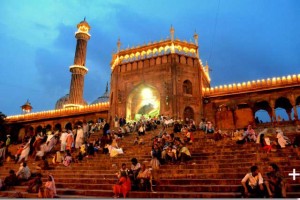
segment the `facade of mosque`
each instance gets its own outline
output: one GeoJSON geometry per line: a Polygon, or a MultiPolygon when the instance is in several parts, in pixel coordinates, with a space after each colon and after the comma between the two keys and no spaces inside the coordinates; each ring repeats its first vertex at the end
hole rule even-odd
{"type": "Polygon", "coordinates": [[[14,116],[9,116],[5,119],[9,125],[18,125],[23,128],[29,127],[32,131],[39,127],[49,126],[53,129],[64,127],[68,124],[73,125],[81,121],[91,121],[96,122],[100,117],[112,123],[115,117],[124,117],[128,120],[138,120],[141,116],[154,117],[159,115],[168,116],[179,120],[193,119],[197,124],[204,118],[213,122],[217,128],[230,129],[242,128],[250,123],[254,123],[255,111],[264,110],[269,114],[271,123],[276,121],[275,109],[280,107],[284,109],[289,116],[289,120],[298,123],[298,115],[297,108],[300,104],[300,74],[245,82],[212,87],[209,72],[209,66],[201,62],[198,44],[198,36],[195,32],[193,42],[182,41],[174,38],[175,29],[171,26],[169,39],[149,43],[145,45],[125,49],[121,49],[121,41],[117,43],[118,51],[112,55],[110,92],[107,85],[105,93],[89,105],[85,101],[83,97],[84,77],[88,70],[85,64],[87,43],[90,38],[89,31],[91,26],[84,20],[77,25],[78,30],[75,34],[77,41],[74,63],[70,68],[72,75],[70,86],[70,93],[57,100],[54,110],[34,113],[26,113],[14,116]]]}

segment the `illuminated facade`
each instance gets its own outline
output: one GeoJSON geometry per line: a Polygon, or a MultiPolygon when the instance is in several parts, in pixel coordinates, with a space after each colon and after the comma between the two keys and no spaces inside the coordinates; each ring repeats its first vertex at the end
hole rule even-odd
{"type": "Polygon", "coordinates": [[[201,87],[210,87],[210,80],[208,66],[204,66],[199,58],[198,45],[198,35],[195,33],[193,42],[181,41],[173,38],[175,30],[171,26],[170,33],[170,39],[149,43],[143,46],[139,46],[122,50],[120,49],[121,43],[117,42],[118,50],[113,56],[111,64],[112,75],[111,73],[110,117],[112,120],[115,115],[125,117],[129,120],[134,120],[138,119],[143,115],[153,117],[159,114],[172,117],[179,119],[189,118],[198,121],[202,115],[202,92],[201,87]]]}
{"type": "Polygon", "coordinates": [[[298,114],[300,103],[300,74],[296,75],[291,75],[280,77],[263,79],[261,80],[249,81],[241,83],[236,83],[208,88],[202,88],[203,94],[203,100],[204,104],[203,109],[205,113],[205,117],[215,122],[216,126],[222,129],[228,129],[243,128],[249,124],[255,124],[255,113],[260,110],[263,110],[267,112],[271,120],[269,120],[272,124],[278,121],[275,110],[278,108],[284,109],[287,115],[289,123],[299,124],[299,118],[298,114]]]}
{"type": "Polygon", "coordinates": [[[73,125],[79,122],[88,121],[97,121],[100,117],[112,122],[115,116],[124,117],[128,120],[138,120],[142,115],[153,117],[159,115],[169,116],[175,119],[193,119],[198,124],[202,117],[212,121],[217,128],[226,129],[244,128],[248,123],[254,123],[255,113],[259,110],[267,111],[271,122],[276,122],[275,108],[284,108],[290,120],[298,124],[298,110],[300,103],[300,74],[288,76],[265,79],[212,87],[209,72],[209,66],[201,62],[198,44],[198,36],[195,32],[193,42],[182,41],[174,38],[175,29],[171,26],[169,39],[149,43],[145,45],[122,49],[120,39],[117,43],[117,52],[112,56],[111,65],[111,73],[110,92],[107,85],[105,94],[88,106],[83,98],[84,75],[89,71],[85,66],[87,42],[90,38],[88,23],[84,20],[77,25],[78,30],[75,34],[77,41],[74,63],[70,68],[72,75],[70,86],[70,93],[59,99],[54,110],[11,116],[7,116],[6,121],[11,125],[19,125],[26,129],[36,130],[37,127],[49,127],[59,129],[69,124],[73,125]]]}

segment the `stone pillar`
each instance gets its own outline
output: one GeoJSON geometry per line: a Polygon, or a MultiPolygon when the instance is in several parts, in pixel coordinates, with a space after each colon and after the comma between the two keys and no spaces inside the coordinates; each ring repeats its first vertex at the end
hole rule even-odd
{"type": "Polygon", "coordinates": [[[299,119],[298,118],[297,105],[293,105],[294,114],[294,118],[297,122],[299,119]]]}
{"type": "Polygon", "coordinates": [[[230,107],[230,109],[232,113],[233,118],[234,130],[236,130],[236,121],[237,119],[236,114],[235,110],[236,112],[237,107],[238,106],[234,105],[230,107]]]}
{"type": "Polygon", "coordinates": [[[275,102],[272,98],[270,101],[271,113],[271,122],[275,123],[277,121],[275,109],[275,102]]]}
{"type": "MultiPolygon", "coordinates": [[[[295,121],[298,121],[298,117],[297,106],[295,98],[295,95],[292,93],[289,97],[290,102],[291,100],[292,108],[290,108],[294,110],[294,117],[295,121]]],[[[290,119],[290,116],[289,117],[290,119]]]]}

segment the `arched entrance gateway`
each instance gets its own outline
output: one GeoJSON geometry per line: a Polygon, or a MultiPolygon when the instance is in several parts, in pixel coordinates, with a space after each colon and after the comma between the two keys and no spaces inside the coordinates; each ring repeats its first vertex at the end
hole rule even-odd
{"type": "Polygon", "coordinates": [[[160,114],[160,95],[157,89],[152,86],[144,84],[141,84],[132,90],[128,96],[126,103],[126,118],[130,120],[138,120],[143,116],[147,118],[156,116],[160,114]]]}
{"type": "Polygon", "coordinates": [[[189,106],[185,108],[184,111],[184,120],[186,120],[187,121],[192,119],[193,121],[194,119],[194,110],[190,107],[189,106]]]}

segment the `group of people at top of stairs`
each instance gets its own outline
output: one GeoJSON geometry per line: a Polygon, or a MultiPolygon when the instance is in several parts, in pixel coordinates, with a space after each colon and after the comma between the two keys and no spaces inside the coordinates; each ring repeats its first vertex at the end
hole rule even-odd
{"type": "MultiPolygon", "coordinates": [[[[272,130],[265,127],[263,130],[258,130],[257,132],[253,129],[252,125],[249,125],[242,130],[237,129],[237,130],[229,132],[218,129],[214,128],[212,122],[208,121],[206,122],[203,118],[199,125],[199,129],[203,131],[208,135],[212,135],[214,140],[217,141],[226,138],[236,141],[237,144],[242,144],[254,142],[263,148],[261,149],[269,153],[272,151],[276,151],[276,149],[280,148],[284,148],[287,146],[291,145],[295,147],[299,147],[300,143],[300,135],[295,135],[292,140],[288,138],[280,128],[275,128],[275,134],[271,132],[272,130]]],[[[300,128],[298,125],[296,129],[300,132],[300,128]]]]}
{"type": "Polygon", "coordinates": [[[258,166],[255,165],[250,168],[250,172],[246,174],[242,180],[241,179],[241,183],[243,187],[243,196],[245,197],[260,198],[268,197],[273,198],[285,198],[286,196],[286,183],[282,174],[279,169],[279,168],[275,163],[271,163],[268,167],[268,171],[265,175],[265,179],[259,170],[258,166]]]}
{"type": "Polygon", "coordinates": [[[238,141],[235,142],[238,144],[252,143],[253,142],[257,144],[257,146],[260,146],[262,150],[268,153],[277,151],[277,149],[282,149],[287,147],[288,146],[292,146],[295,148],[299,147],[300,143],[300,136],[296,135],[291,139],[286,136],[280,128],[276,128],[274,129],[274,133],[266,127],[258,132],[259,133],[255,132],[251,125],[248,125],[248,127],[241,131],[237,130],[233,135],[238,136],[234,138],[238,141]]]}

